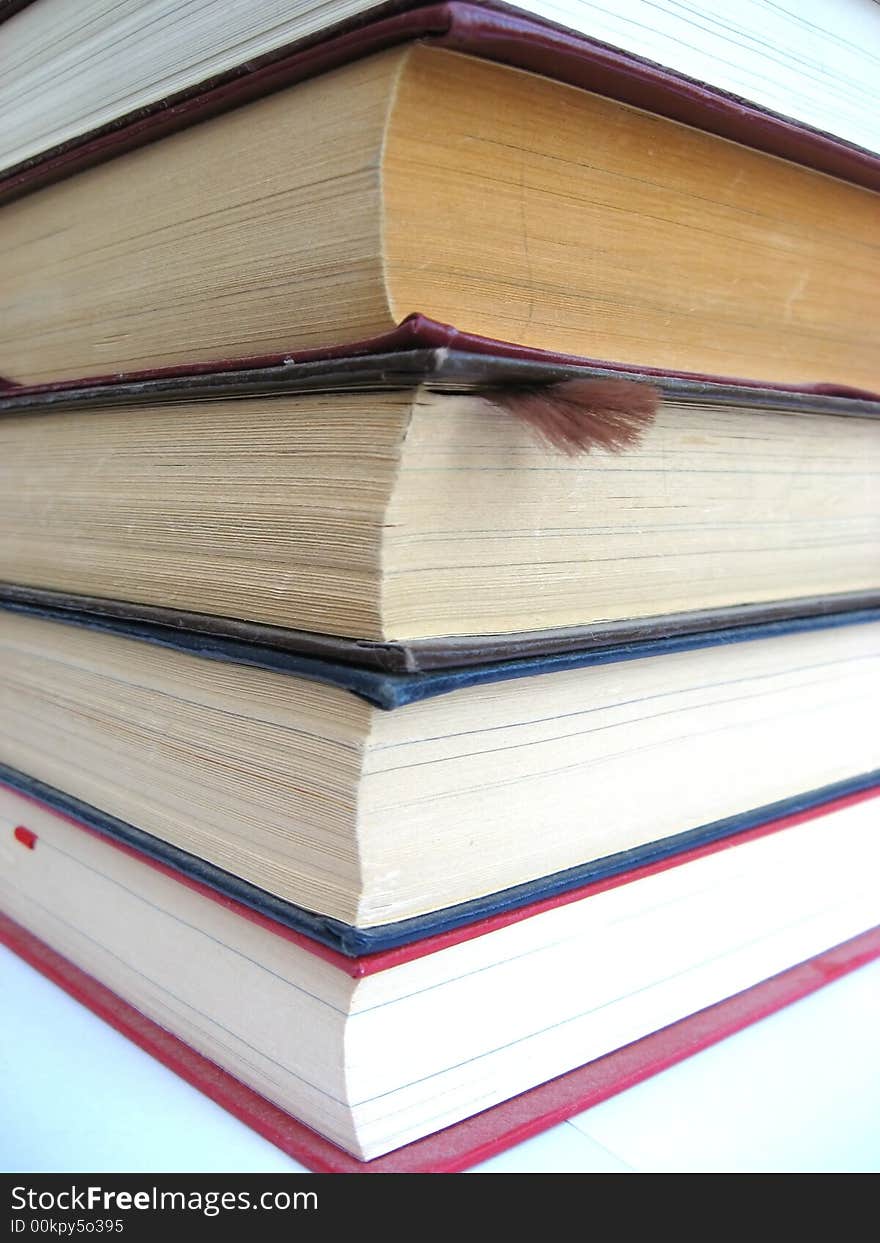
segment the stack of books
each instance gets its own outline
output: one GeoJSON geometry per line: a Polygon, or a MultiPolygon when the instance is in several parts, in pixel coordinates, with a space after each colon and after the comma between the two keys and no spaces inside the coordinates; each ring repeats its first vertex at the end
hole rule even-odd
{"type": "MultiPolygon", "coordinates": [[[[574,1112],[880,954],[880,801],[880,373],[876,309],[880,163],[843,88],[825,100],[808,89],[804,40],[783,56],[789,112],[747,86],[756,58],[744,56],[736,82],[652,63],[674,36],[659,26],[649,50],[566,9],[571,30],[490,6],[253,5],[246,31],[218,4],[179,7],[139,5],[127,24],[77,25],[57,0],[35,0],[0,26],[13,69],[0,191],[4,263],[0,418],[0,833],[2,939],[154,1054],[314,1169],[456,1169],[574,1112]]],[[[865,63],[852,47],[823,70],[854,89],[865,63]]]]}

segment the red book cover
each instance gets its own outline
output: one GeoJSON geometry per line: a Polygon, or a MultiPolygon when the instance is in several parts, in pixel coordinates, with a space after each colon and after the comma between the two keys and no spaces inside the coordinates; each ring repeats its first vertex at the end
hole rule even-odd
{"type": "MultiPolygon", "coordinates": [[[[0,940],[96,1014],[268,1140],[315,1172],[452,1172],[462,1170],[608,1098],[711,1045],[880,956],[880,928],[871,929],[698,1012],[450,1126],[366,1162],[354,1158],[170,1033],[6,915],[0,915],[0,940]]],[[[353,960],[313,941],[119,843],[109,844],[278,936],[310,951],[334,968],[354,978],[381,973],[560,906],[733,847],[785,832],[799,824],[876,797],[877,789],[845,797],[803,814],[773,821],[739,835],[735,841],[720,842],[594,886],[416,943],[353,960]]],[[[11,829],[17,849],[40,851],[40,834],[28,825],[25,800],[22,821],[11,829]]],[[[60,817],[93,835],[93,831],[68,817],[60,817]]],[[[43,812],[55,811],[34,799],[43,812]]]]}

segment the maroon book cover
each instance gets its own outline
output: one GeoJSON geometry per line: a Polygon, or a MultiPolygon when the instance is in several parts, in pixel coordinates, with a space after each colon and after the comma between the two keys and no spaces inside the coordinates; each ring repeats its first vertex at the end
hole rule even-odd
{"type": "MultiPolygon", "coordinates": [[[[677,381],[726,389],[725,397],[735,403],[739,389],[739,403],[753,391],[756,395],[771,393],[852,399],[861,402],[879,402],[880,393],[837,383],[798,384],[649,367],[634,368],[632,364],[553,352],[479,336],[415,313],[390,332],[369,339],[276,354],[243,356],[190,364],[27,385],[0,376],[0,396],[9,399],[71,396],[73,404],[88,404],[104,389],[112,389],[126,405],[154,396],[148,388],[127,391],[150,382],[168,385],[171,381],[198,397],[199,387],[190,383],[200,378],[210,384],[225,376],[233,381],[228,395],[234,395],[234,376],[241,375],[243,384],[250,383],[252,371],[272,371],[261,382],[279,381],[295,390],[302,369],[321,363],[328,381],[334,363],[341,373],[353,371],[357,360],[424,358],[426,350],[434,355],[421,379],[442,382],[447,355],[454,354],[471,366],[468,387],[479,387],[481,369],[486,383],[552,383],[582,371],[594,375],[598,372],[675,389],[677,381]],[[520,364],[533,370],[532,376],[512,377],[504,364],[520,364]]],[[[21,406],[4,402],[0,410],[13,412],[21,406]]],[[[44,403],[31,403],[36,410],[44,403]]]]}
{"type": "MultiPolygon", "coordinates": [[[[0,201],[13,199],[252,100],[395,45],[414,40],[524,69],[634,106],[871,189],[880,189],[880,157],[633,55],[506,9],[454,2],[403,9],[306,44],[281,50],[182,95],[170,97],[0,174],[0,201]]],[[[429,349],[525,359],[541,365],[618,367],[594,358],[556,354],[477,336],[414,313],[391,332],[370,340],[353,340],[341,345],[268,355],[213,359],[209,362],[89,378],[89,388],[154,378],[167,379],[275,366],[290,368],[302,363],[429,349]]],[[[839,385],[768,385],[762,387],[860,397],[867,394],[839,385]]],[[[27,387],[0,379],[0,385],[13,392],[48,393],[81,385],[76,379],[27,387]]],[[[641,374],[651,377],[723,380],[731,384],[752,384],[756,381],[645,368],[641,374]]]]}
{"type": "MultiPolygon", "coordinates": [[[[509,9],[452,1],[445,4],[392,6],[402,10],[383,17],[387,5],[359,20],[363,24],[277,51],[194,88],[162,100],[20,164],[0,175],[0,200],[12,198],[253,99],[398,44],[415,39],[531,71],[655,113],[871,189],[880,189],[880,156],[642,58],[509,9]]],[[[0,10],[0,19],[17,11],[15,2],[8,13],[0,10]]]]}

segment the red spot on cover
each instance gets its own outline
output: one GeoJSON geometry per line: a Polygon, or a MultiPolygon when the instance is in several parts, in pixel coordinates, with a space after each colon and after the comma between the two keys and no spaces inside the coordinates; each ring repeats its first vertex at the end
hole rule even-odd
{"type": "Polygon", "coordinates": [[[17,826],[14,830],[13,834],[16,840],[29,849],[34,850],[37,840],[37,835],[31,830],[23,826],[17,826]]]}

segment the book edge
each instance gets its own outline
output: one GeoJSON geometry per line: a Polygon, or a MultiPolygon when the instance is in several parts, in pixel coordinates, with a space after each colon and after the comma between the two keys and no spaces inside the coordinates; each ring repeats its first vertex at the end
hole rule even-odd
{"type": "MultiPolygon", "coordinates": [[[[235,645],[229,652],[265,649],[338,666],[349,666],[370,675],[437,675],[445,671],[562,656],[624,649],[635,658],[644,652],[643,644],[703,638],[707,644],[732,642],[737,631],[746,639],[778,633],[780,627],[805,630],[827,618],[828,626],[871,617],[880,609],[880,589],[737,605],[577,626],[493,634],[451,636],[412,640],[369,640],[300,630],[239,619],[0,581],[0,609],[150,640],[174,647],[174,635],[180,636],[180,648],[198,653],[198,636],[235,645]]],[[[369,698],[380,706],[395,706],[392,682],[369,698]]]]}
{"type": "Polygon", "coordinates": [[[815,597],[801,614],[789,610],[729,618],[726,627],[702,628],[694,619],[698,614],[668,630],[662,618],[657,628],[563,632],[544,648],[540,635],[518,650],[515,636],[500,650],[467,649],[453,643],[445,660],[443,650],[429,649],[428,665],[413,668],[422,658],[402,644],[367,648],[361,640],[332,639],[293,631],[232,622],[189,629],[190,614],[167,614],[161,609],[150,610],[149,619],[140,607],[105,600],[103,611],[90,611],[70,603],[71,596],[61,605],[47,599],[49,593],[0,583],[0,610],[146,643],[209,661],[247,666],[328,685],[349,692],[385,712],[470,687],[602,665],[781,637],[787,634],[880,622],[880,606],[876,592],[847,596],[842,608],[831,612],[827,606],[835,597],[815,597]]]}
{"type": "Polygon", "coordinates": [[[741,1030],[880,957],[880,928],[871,929],[767,980],[608,1055],[370,1162],[358,1161],[243,1084],[157,1024],[8,917],[0,913],[0,941],[36,970],[169,1069],[288,1155],[318,1173],[457,1173],[609,1098],[741,1030]]]}
{"type": "Polygon", "coordinates": [[[437,46],[494,60],[588,90],[871,189],[880,189],[880,155],[654,62],[537,17],[502,6],[468,4],[455,1],[413,8],[417,0],[405,0],[395,6],[385,5],[272,52],[27,159],[0,173],[0,201],[10,200],[138,146],[274,91],[410,39],[426,39],[437,46]]]}
{"type": "MultiPolygon", "coordinates": [[[[802,794],[604,858],[436,912],[364,930],[301,908],[38,780],[0,762],[0,785],[196,892],[325,961],[356,979],[375,974],[551,910],[725,849],[775,833],[880,795],[880,770],[802,794]]],[[[35,849],[38,834],[29,846],[35,849]]]]}

